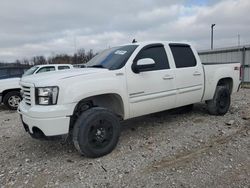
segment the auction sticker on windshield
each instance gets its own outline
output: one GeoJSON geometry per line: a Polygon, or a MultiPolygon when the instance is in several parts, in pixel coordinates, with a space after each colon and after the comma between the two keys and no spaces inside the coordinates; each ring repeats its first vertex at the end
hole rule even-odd
{"type": "Polygon", "coordinates": [[[122,50],[118,50],[113,54],[119,55],[123,55],[127,53],[127,51],[122,50]]]}

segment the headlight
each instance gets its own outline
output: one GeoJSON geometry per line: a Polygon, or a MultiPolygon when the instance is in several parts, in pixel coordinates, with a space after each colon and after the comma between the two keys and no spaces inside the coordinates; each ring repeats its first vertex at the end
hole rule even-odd
{"type": "Polygon", "coordinates": [[[59,88],[56,86],[52,86],[54,87],[46,87],[36,88],[36,104],[41,105],[55,105],[57,104],[57,100],[59,91],[59,88]]]}

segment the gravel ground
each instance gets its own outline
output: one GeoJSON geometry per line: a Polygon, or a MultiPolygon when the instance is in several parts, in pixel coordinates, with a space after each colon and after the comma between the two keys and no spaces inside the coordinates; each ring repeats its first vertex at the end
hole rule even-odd
{"type": "Polygon", "coordinates": [[[0,187],[116,187],[245,187],[250,188],[250,90],[242,89],[241,91],[233,95],[230,111],[224,116],[211,116],[207,113],[205,103],[195,104],[193,111],[183,114],[179,114],[169,111],[159,113],[123,122],[123,129],[118,146],[111,154],[98,159],[89,159],[79,155],[71,143],[64,143],[60,141],[41,141],[33,139],[24,131],[17,113],[8,111],[1,105],[0,110],[0,187]]]}

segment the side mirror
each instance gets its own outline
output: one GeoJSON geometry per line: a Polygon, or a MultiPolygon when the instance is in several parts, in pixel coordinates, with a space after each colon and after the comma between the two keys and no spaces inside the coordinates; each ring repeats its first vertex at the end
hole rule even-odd
{"type": "Polygon", "coordinates": [[[148,71],[146,70],[153,68],[155,65],[155,61],[153,59],[149,58],[143,58],[145,59],[141,59],[137,61],[133,69],[133,70],[135,73],[139,73],[144,71],[148,71]]]}

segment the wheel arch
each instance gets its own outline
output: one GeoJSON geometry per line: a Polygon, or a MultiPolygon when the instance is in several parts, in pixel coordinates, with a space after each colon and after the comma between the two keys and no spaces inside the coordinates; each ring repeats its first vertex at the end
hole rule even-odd
{"type": "Polygon", "coordinates": [[[7,93],[14,91],[18,91],[19,93],[21,89],[19,88],[14,88],[12,89],[8,89],[3,91],[2,94],[3,99],[4,97],[7,93]]]}
{"type": "Polygon", "coordinates": [[[72,130],[77,119],[81,114],[83,112],[93,107],[101,107],[106,108],[113,112],[115,114],[121,119],[124,119],[125,117],[125,110],[124,103],[122,98],[119,94],[113,93],[108,93],[104,94],[101,94],[88,97],[85,98],[79,101],[76,105],[74,109],[73,114],[71,117],[70,124],[70,130],[72,130]]]}
{"type": "Polygon", "coordinates": [[[232,94],[233,86],[233,79],[230,77],[224,77],[226,78],[221,78],[217,83],[216,87],[219,86],[224,86],[229,89],[230,94],[232,94]]]}
{"type": "Polygon", "coordinates": [[[124,108],[124,104],[122,98],[119,94],[113,93],[106,93],[108,94],[93,95],[95,96],[88,97],[79,101],[76,106],[74,112],[75,112],[81,108],[82,106],[86,104],[97,107],[103,107],[108,109],[120,117],[124,118],[125,112],[124,108]]]}

